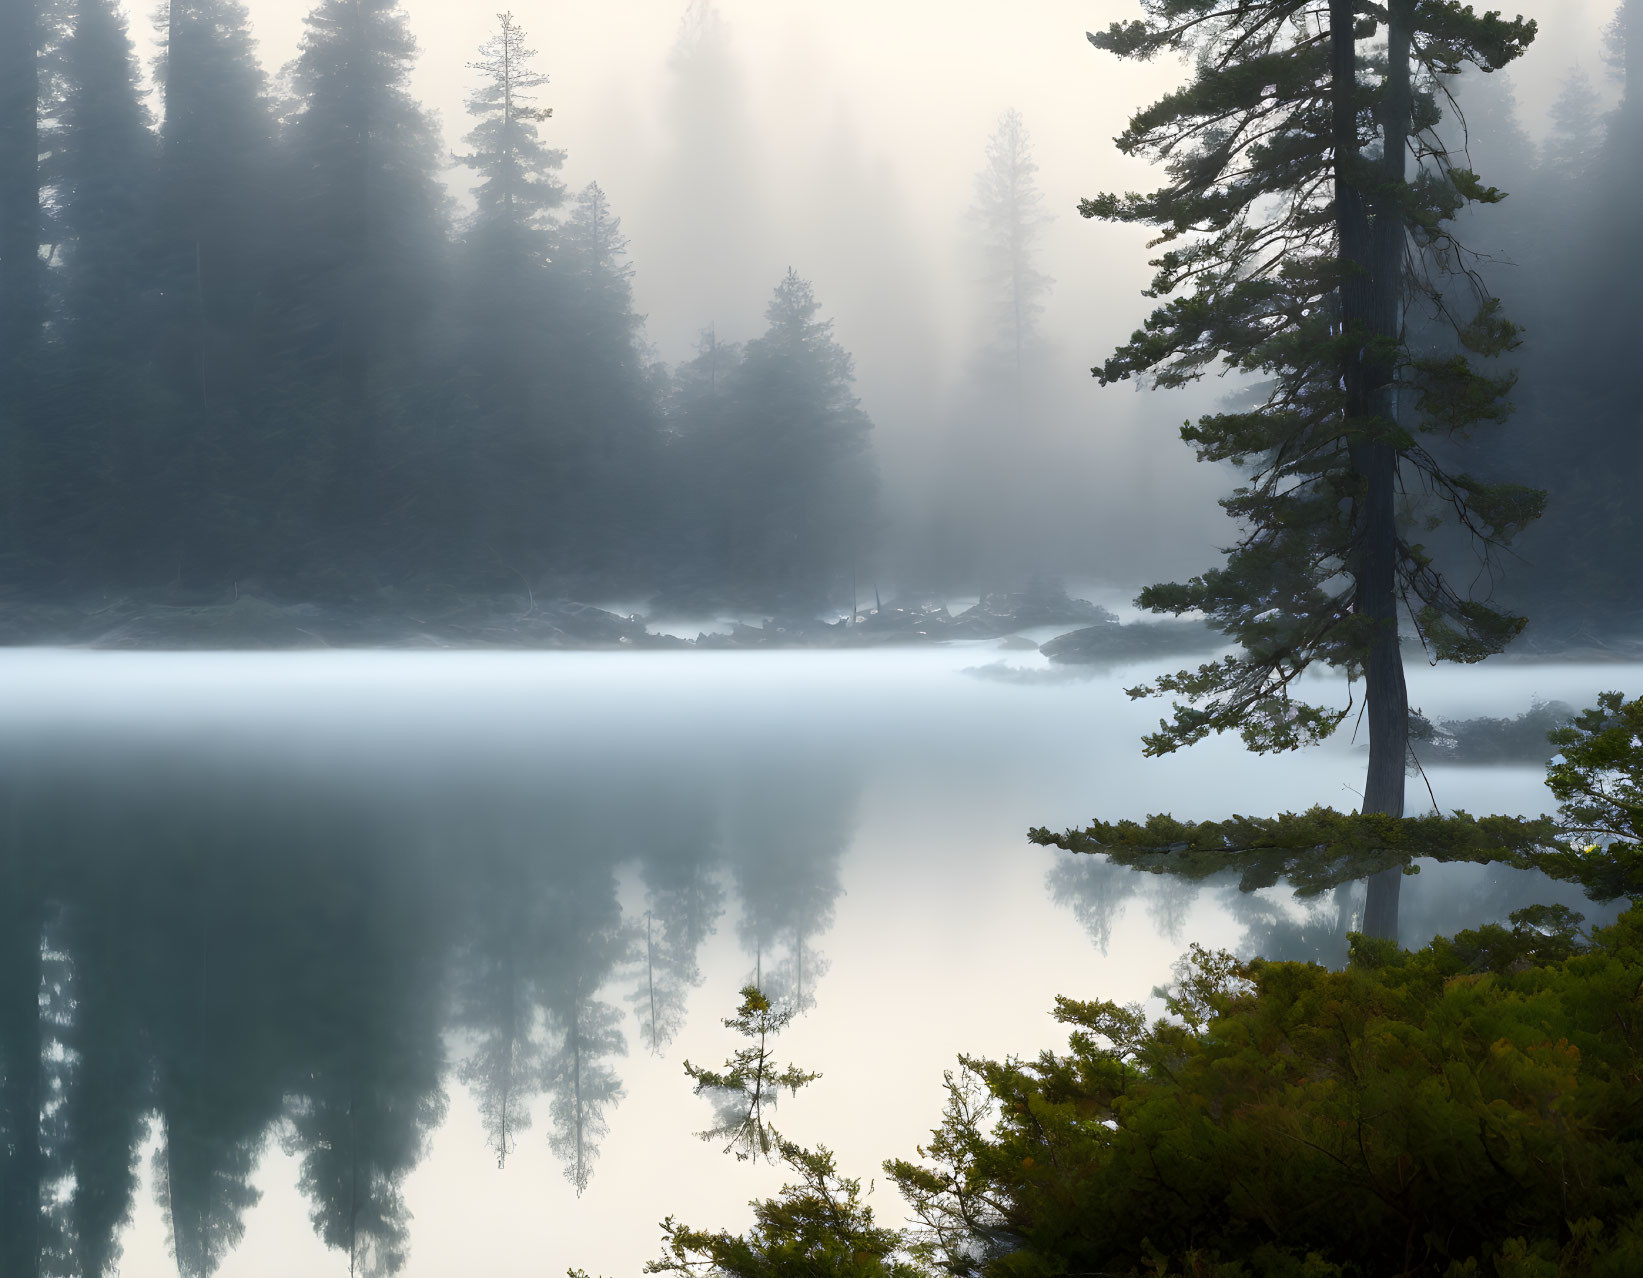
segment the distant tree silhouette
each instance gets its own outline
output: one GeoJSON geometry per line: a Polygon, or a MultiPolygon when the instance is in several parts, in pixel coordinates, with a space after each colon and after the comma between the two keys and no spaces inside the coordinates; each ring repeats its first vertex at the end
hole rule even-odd
{"type": "MultiPolygon", "coordinates": [[[[790,269],[771,297],[765,334],[747,343],[725,389],[717,418],[691,432],[703,485],[694,495],[692,518],[707,525],[707,552],[722,593],[770,607],[813,608],[846,595],[852,570],[873,543],[877,520],[877,480],[866,442],[872,425],[853,393],[853,360],[834,338],[810,284],[790,269]]],[[[712,357],[708,396],[718,401],[716,343],[698,361],[712,357]]],[[[700,371],[695,405],[700,412],[700,371]]]]}
{"type": "Polygon", "coordinates": [[[1044,232],[1052,219],[1035,179],[1038,171],[1023,116],[1013,108],[1002,115],[986,147],[986,163],[975,179],[974,202],[969,213],[979,234],[983,283],[988,293],[988,322],[998,351],[1011,369],[1018,396],[1021,388],[1025,355],[1035,338],[1045,298],[1055,282],[1036,266],[1044,232]]]}

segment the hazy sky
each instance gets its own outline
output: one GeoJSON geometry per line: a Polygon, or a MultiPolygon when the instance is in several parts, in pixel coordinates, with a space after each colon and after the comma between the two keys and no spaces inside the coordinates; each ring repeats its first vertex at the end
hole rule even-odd
{"type": "MultiPolygon", "coordinates": [[[[1069,322],[1111,312],[1111,323],[1078,324],[1094,351],[1125,332],[1140,307],[1134,291],[1144,272],[1124,231],[1083,222],[1074,211],[1078,198],[1101,188],[1145,183],[1145,166],[1121,159],[1110,144],[1129,112],[1157,95],[1180,72],[1175,64],[1126,65],[1087,46],[1084,32],[1137,14],[1134,0],[1034,0],[1029,5],[976,0],[719,0],[745,77],[754,137],[773,183],[798,193],[841,140],[857,149],[870,178],[885,186],[916,244],[921,266],[937,280],[955,274],[961,218],[988,133],[1003,109],[1020,109],[1033,135],[1048,203],[1060,216],[1048,251],[1062,300],[1051,320],[1069,322]]],[[[646,234],[662,217],[649,181],[667,139],[668,57],[678,33],[685,0],[610,0],[599,4],[520,0],[512,6],[553,80],[544,94],[556,112],[549,134],[570,153],[566,173],[573,185],[599,179],[630,227],[642,301],[647,300],[646,234]]],[[[416,92],[438,115],[453,148],[467,125],[462,102],[473,81],[464,65],[495,24],[494,6],[463,0],[405,0],[421,48],[416,92]]],[[[1614,6],[1609,0],[1526,0],[1514,7],[1543,24],[1538,44],[1514,75],[1530,116],[1550,98],[1561,75],[1577,61],[1597,71],[1596,39],[1614,6]]],[[[277,69],[295,52],[307,6],[302,0],[250,0],[266,66],[277,69]]],[[[775,240],[803,274],[815,224],[838,211],[812,208],[775,240]]],[[[134,28],[147,28],[146,5],[133,5],[134,28]]],[[[652,335],[669,348],[679,339],[666,332],[652,335]]]]}

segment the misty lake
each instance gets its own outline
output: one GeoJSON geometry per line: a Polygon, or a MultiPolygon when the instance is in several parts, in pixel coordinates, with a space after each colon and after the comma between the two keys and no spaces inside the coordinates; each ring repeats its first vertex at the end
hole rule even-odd
{"type": "MultiPolygon", "coordinates": [[[[1055,994],[1145,1001],[1189,940],[1281,957],[1334,959],[1354,903],[1182,884],[1027,845],[1026,828],[1169,810],[1184,818],[1356,803],[1365,755],[1346,738],[1298,755],[1263,759],[1221,740],[1161,761],[1141,758],[1138,739],[1162,711],[1121,692],[1157,663],[1069,678],[1030,654],[977,643],[917,649],[831,652],[125,654],[43,650],[0,651],[0,869],[6,940],[0,959],[0,1047],[13,1061],[38,1048],[46,1160],[29,1178],[51,1204],[41,1250],[72,1248],[82,1264],[120,1252],[124,1278],[177,1274],[172,1235],[191,1275],[337,1275],[392,1265],[409,1275],[633,1274],[659,1253],[657,1222],[670,1213],[697,1227],[745,1227],[748,1199],[777,1189],[779,1170],[735,1161],[693,1135],[712,1119],[681,1064],[721,1062],[738,1043],[720,1023],[752,978],[803,1008],[777,1053],[823,1076],[777,1112],[785,1133],[834,1148],[846,1173],[873,1178],[882,1158],[909,1154],[940,1117],[942,1073],[960,1052],[1024,1055],[1065,1042],[1048,1014],[1055,994]]],[[[1597,691],[1643,684],[1638,666],[1491,666],[1411,673],[1411,701],[1433,716],[1517,715],[1536,697],[1589,705],[1597,691]]],[[[1403,888],[1406,945],[1543,900],[1601,913],[1567,888],[1492,867],[1430,867],[1403,888]]],[[[1443,807],[1533,814],[1550,808],[1538,766],[1430,770],[1443,807]]],[[[901,1208],[881,1179],[873,1201],[890,1224],[901,1208]]]]}

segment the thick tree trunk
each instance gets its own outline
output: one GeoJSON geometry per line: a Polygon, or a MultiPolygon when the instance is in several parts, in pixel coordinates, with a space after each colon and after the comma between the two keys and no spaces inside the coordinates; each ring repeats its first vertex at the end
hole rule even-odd
{"type": "MultiPolygon", "coordinates": [[[[1395,191],[1403,179],[1410,110],[1408,0],[1392,0],[1389,33],[1389,71],[1381,112],[1385,149],[1378,167],[1365,160],[1357,144],[1356,46],[1352,31],[1356,6],[1353,0],[1331,0],[1334,144],[1336,155],[1336,218],[1345,275],[1341,288],[1341,323],[1357,340],[1342,369],[1346,393],[1345,413],[1356,435],[1349,447],[1351,467],[1359,482],[1352,563],[1355,611],[1373,623],[1364,667],[1370,751],[1362,811],[1404,815],[1408,722],[1407,695],[1398,640],[1396,494],[1397,450],[1384,435],[1396,419],[1395,354],[1401,327],[1400,306],[1405,230],[1395,191]]],[[[1363,931],[1372,936],[1395,939],[1402,871],[1396,867],[1370,878],[1363,931]]]]}
{"type": "MultiPolygon", "coordinates": [[[[1358,584],[1361,610],[1376,621],[1376,633],[1365,673],[1370,731],[1370,760],[1362,811],[1404,816],[1406,764],[1408,752],[1408,701],[1398,636],[1396,578],[1398,543],[1395,515],[1397,453],[1391,442],[1376,441],[1365,446],[1362,468],[1368,492],[1361,531],[1363,567],[1358,584]]],[[[1393,355],[1402,330],[1402,283],[1406,241],[1405,221],[1397,198],[1406,176],[1406,156],[1412,106],[1410,75],[1410,0],[1390,0],[1388,34],[1388,74],[1381,111],[1384,146],[1374,237],[1374,309],[1371,332],[1382,351],[1369,360],[1376,413],[1387,430],[1395,426],[1399,406],[1393,355]]],[[[1402,867],[1393,867],[1370,878],[1364,924],[1366,935],[1397,940],[1402,867]]]]}

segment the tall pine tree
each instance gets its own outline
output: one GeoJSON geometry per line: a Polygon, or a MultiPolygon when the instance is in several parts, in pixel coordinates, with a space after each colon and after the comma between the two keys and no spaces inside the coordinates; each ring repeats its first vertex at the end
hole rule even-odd
{"type": "MultiPolygon", "coordinates": [[[[1474,662],[1500,649],[1522,626],[1518,619],[1456,592],[1397,511],[1400,487],[1424,487],[1488,553],[1539,514],[1539,493],[1487,483],[1443,464],[1423,437],[1445,440],[1503,417],[1511,380],[1490,363],[1513,346],[1517,332],[1479,290],[1472,310],[1459,309],[1475,280],[1460,273],[1448,223],[1466,203],[1500,198],[1446,151],[1437,132],[1445,81],[1468,63],[1492,71],[1516,58],[1534,35],[1533,23],[1481,16],[1460,4],[1331,0],[1327,15],[1297,0],[1251,0],[1226,13],[1210,0],[1158,1],[1140,19],[1089,37],[1096,46],[1128,58],[1187,51],[1196,57],[1188,85],[1135,115],[1118,146],[1165,162],[1169,183],[1151,195],[1104,195],[1084,203],[1084,215],[1160,227],[1153,295],[1168,299],[1097,373],[1103,383],[1139,376],[1162,388],[1192,383],[1217,364],[1253,378],[1261,393],[1254,407],[1213,413],[1181,429],[1202,459],[1241,465],[1247,479],[1223,504],[1243,529],[1224,565],[1186,583],[1148,587],[1139,601],[1158,612],[1201,611],[1241,645],[1242,653],[1131,691],[1183,697],[1145,747],[1163,755],[1215,732],[1237,730],[1252,750],[1288,750],[1329,736],[1356,708],[1312,706],[1294,696],[1296,679],[1316,662],[1364,680],[1370,744],[1363,811],[1402,817],[1409,728],[1398,619],[1405,613],[1435,658],[1474,662]],[[1405,304],[1426,303],[1455,328],[1457,350],[1431,359],[1407,348],[1405,304]]],[[[1395,935],[1399,870],[1372,879],[1365,930],[1395,935]]]]}
{"type": "Polygon", "coordinates": [[[558,174],[565,154],[542,141],[541,127],[552,111],[538,105],[540,88],[548,82],[518,22],[507,12],[469,67],[479,74],[479,86],[467,102],[476,123],[466,139],[472,150],[458,159],[475,171],[477,207],[463,243],[458,326],[465,413],[447,442],[462,455],[453,456],[452,472],[460,477],[462,510],[451,512],[476,531],[481,548],[480,571],[500,572],[499,585],[538,584],[548,558],[550,511],[564,494],[562,448],[549,421],[552,403],[561,392],[548,353],[559,336],[561,304],[548,277],[553,215],[565,196],[558,174]]]}
{"type": "Polygon", "coordinates": [[[20,560],[24,535],[20,512],[27,443],[25,432],[32,409],[32,374],[44,320],[43,266],[38,252],[42,241],[40,146],[41,53],[47,36],[40,0],[0,0],[0,472],[0,499],[6,510],[0,517],[0,555],[20,560]]]}
{"type": "Polygon", "coordinates": [[[517,237],[530,230],[541,231],[546,216],[563,202],[564,188],[557,176],[565,153],[544,144],[538,126],[552,116],[551,108],[539,107],[537,90],[548,83],[548,76],[536,68],[537,51],[526,46],[527,34],[510,12],[499,15],[497,32],[480,47],[479,58],[468,66],[480,74],[481,85],[468,100],[468,111],[478,122],[466,138],[473,151],[459,159],[478,174],[476,232],[517,237]]]}
{"type": "Polygon", "coordinates": [[[554,408],[560,419],[557,431],[574,476],[569,490],[562,493],[556,520],[556,536],[568,558],[585,574],[624,586],[645,585],[644,576],[661,551],[655,512],[662,508],[658,466],[659,420],[656,386],[645,348],[642,316],[635,312],[627,239],[602,187],[592,182],[579,193],[556,241],[555,270],[563,316],[554,346],[563,391],[554,408]]]}
{"type": "Polygon", "coordinates": [[[150,496],[164,481],[170,455],[169,422],[152,373],[156,316],[152,210],[156,187],[156,149],[125,18],[112,0],[74,0],[59,57],[60,96],[50,136],[50,176],[61,267],[61,344],[35,428],[47,433],[33,496],[40,510],[39,531],[51,555],[75,579],[165,581],[173,575],[150,526],[150,496]]]}
{"type": "Polygon", "coordinates": [[[983,283],[989,291],[991,334],[998,353],[1010,367],[1018,397],[1023,377],[1024,359],[1035,339],[1046,296],[1055,282],[1037,267],[1037,257],[1044,233],[1051,219],[1036,181],[1038,169],[1024,119],[1017,110],[1005,111],[987,145],[985,165],[976,177],[972,217],[979,231],[983,283]]]}
{"type": "Polygon", "coordinates": [[[852,358],[836,341],[809,282],[790,269],[776,288],[767,310],[768,330],[748,344],[727,384],[722,415],[694,435],[707,460],[691,516],[707,525],[722,592],[730,599],[798,613],[848,600],[851,579],[872,547],[877,518],[877,482],[868,442],[871,423],[854,395],[852,358]]]}
{"type": "Polygon", "coordinates": [[[409,95],[409,76],[417,50],[398,0],[324,0],[306,18],[306,32],[292,75],[302,101],[288,131],[294,202],[287,313],[298,331],[292,335],[308,364],[299,375],[326,386],[327,439],[310,441],[327,487],[319,514],[331,537],[330,554],[369,564],[379,573],[395,556],[394,538],[417,513],[400,503],[406,494],[396,480],[415,473],[425,438],[405,409],[420,387],[416,374],[443,270],[445,197],[437,182],[438,138],[431,116],[409,95]]]}
{"type": "Polygon", "coordinates": [[[168,531],[181,584],[209,589],[250,573],[259,566],[264,523],[254,512],[259,503],[278,499],[263,483],[271,472],[265,437],[268,425],[259,412],[271,365],[259,313],[276,225],[270,216],[276,183],[273,117],[244,6],[236,0],[171,0],[159,15],[162,52],[157,67],[163,91],[157,242],[164,303],[162,365],[173,428],[174,458],[166,491],[156,494],[155,509],[170,511],[168,531]]]}

